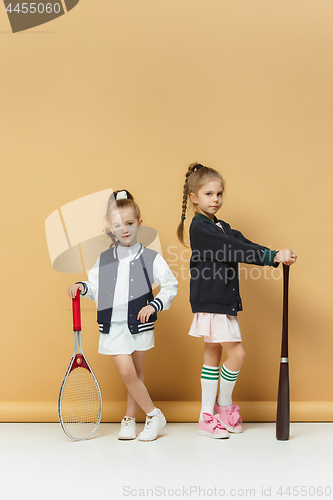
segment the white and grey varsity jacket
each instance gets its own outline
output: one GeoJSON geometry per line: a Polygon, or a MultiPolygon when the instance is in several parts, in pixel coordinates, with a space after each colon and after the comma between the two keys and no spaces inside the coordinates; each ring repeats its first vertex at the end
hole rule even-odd
{"type": "MultiPolygon", "coordinates": [[[[129,281],[129,296],[127,320],[130,332],[134,334],[153,329],[157,316],[158,311],[169,309],[178,289],[178,283],[163,257],[157,252],[142,246],[130,264],[129,281]],[[149,303],[155,310],[146,323],[142,323],[137,318],[138,312],[149,303]],[[160,286],[160,291],[154,299],[152,288],[153,282],[160,286]]],[[[109,333],[112,316],[114,297],[119,261],[116,246],[102,253],[89,273],[88,280],[82,282],[86,291],[81,295],[98,302],[97,321],[101,333],[109,333]]]]}

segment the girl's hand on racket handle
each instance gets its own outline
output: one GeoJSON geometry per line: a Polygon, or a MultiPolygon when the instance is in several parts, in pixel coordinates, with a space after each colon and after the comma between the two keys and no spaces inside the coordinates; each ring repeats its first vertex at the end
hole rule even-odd
{"type": "Polygon", "coordinates": [[[297,258],[295,251],[294,251],[290,249],[282,249],[277,252],[274,258],[274,262],[280,262],[289,266],[295,263],[297,258]]]}
{"type": "Polygon", "coordinates": [[[139,311],[137,318],[138,319],[143,323],[147,322],[149,318],[155,311],[155,309],[150,305],[148,305],[144,307],[139,311]]]}
{"type": "Polygon", "coordinates": [[[80,290],[80,293],[84,293],[84,286],[81,284],[74,284],[69,287],[68,293],[71,298],[75,298],[76,294],[77,294],[77,290],[80,290]]]}

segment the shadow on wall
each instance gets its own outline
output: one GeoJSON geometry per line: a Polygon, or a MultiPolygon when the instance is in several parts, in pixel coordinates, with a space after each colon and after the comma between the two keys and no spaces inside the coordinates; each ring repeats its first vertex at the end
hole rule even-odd
{"type": "MultiPolygon", "coordinates": [[[[88,272],[92,268],[101,252],[107,250],[110,245],[110,240],[103,231],[105,224],[104,217],[108,200],[112,192],[111,188],[77,199],[61,207],[50,214],[45,222],[46,239],[52,266],[56,271],[64,273],[77,273],[88,272]]],[[[151,227],[140,226],[138,234],[138,241],[146,247],[150,248],[162,254],[162,249],[157,231],[151,227]]]]}

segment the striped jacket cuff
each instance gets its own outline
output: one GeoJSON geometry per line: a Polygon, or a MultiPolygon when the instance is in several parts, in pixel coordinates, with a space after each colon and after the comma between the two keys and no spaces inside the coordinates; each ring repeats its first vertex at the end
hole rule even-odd
{"type": "Polygon", "coordinates": [[[149,303],[149,305],[150,305],[154,308],[156,312],[162,311],[163,309],[163,305],[162,301],[158,298],[155,298],[154,300],[149,303]]]}
{"type": "Polygon", "coordinates": [[[86,294],[88,290],[88,288],[85,282],[77,282],[74,284],[82,284],[84,288],[84,293],[81,293],[81,295],[86,295],[86,294]]]}

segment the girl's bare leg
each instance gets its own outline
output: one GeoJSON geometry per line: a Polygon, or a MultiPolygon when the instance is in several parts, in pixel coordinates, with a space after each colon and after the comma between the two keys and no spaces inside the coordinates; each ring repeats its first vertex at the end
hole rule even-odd
{"type": "Polygon", "coordinates": [[[213,366],[214,367],[219,366],[220,361],[222,352],[222,348],[221,344],[215,343],[209,343],[205,342],[204,347],[204,364],[209,366],[213,366]]]}
{"type": "MultiPolygon", "coordinates": [[[[131,354],[136,371],[138,377],[144,384],[144,366],[146,351],[135,351],[131,354]]],[[[135,400],[128,391],[127,402],[127,407],[126,414],[127,416],[135,418],[139,407],[138,403],[135,400]]]]}
{"type": "MultiPolygon", "coordinates": [[[[114,359],[117,367],[121,377],[123,380],[131,396],[142,409],[146,413],[151,412],[155,407],[143,382],[138,375],[132,355],[124,354],[116,355],[115,354],[114,359]]],[[[126,416],[132,416],[131,414],[126,416]]]]}
{"type": "Polygon", "coordinates": [[[205,342],[204,351],[204,364],[211,366],[219,366],[221,358],[222,352],[222,348],[225,350],[227,357],[226,361],[224,363],[227,368],[232,371],[239,371],[245,360],[246,354],[242,345],[241,342],[224,342],[220,344],[216,343],[209,343],[205,342]]]}
{"type": "Polygon", "coordinates": [[[240,370],[245,360],[246,354],[242,345],[241,342],[224,342],[221,344],[226,353],[227,357],[224,363],[225,367],[230,370],[235,372],[240,370]]]}

